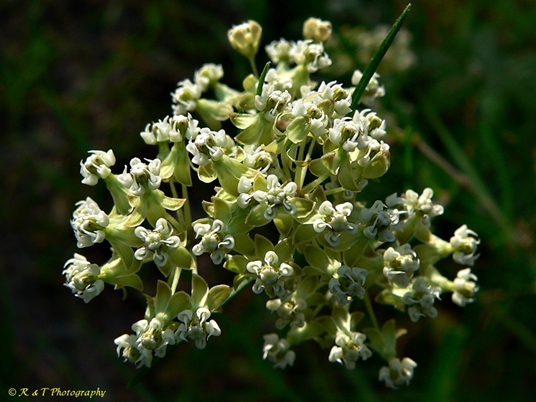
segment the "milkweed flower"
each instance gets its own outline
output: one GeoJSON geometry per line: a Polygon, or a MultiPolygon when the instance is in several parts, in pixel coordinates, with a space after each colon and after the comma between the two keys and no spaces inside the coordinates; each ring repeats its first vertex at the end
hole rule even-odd
{"type": "Polygon", "coordinates": [[[457,273],[457,276],[454,280],[454,291],[452,295],[452,301],[457,304],[463,307],[468,303],[474,302],[473,297],[478,290],[476,282],[478,278],[472,273],[470,267],[465,269],[461,270],[457,273]]]}
{"type": "Polygon", "coordinates": [[[92,155],[85,160],[80,162],[80,172],[83,177],[82,183],[92,186],[96,185],[99,178],[106,179],[111,173],[111,168],[116,162],[115,156],[112,149],[106,152],[97,150],[89,151],[92,155]]]}
{"type": "Polygon", "coordinates": [[[78,247],[81,248],[88,247],[96,243],[100,243],[104,240],[106,235],[104,231],[110,222],[108,215],[100,209],[97,203],[88,196],[86,200],[82,200],[76,203],[77,207],[73,214],[73,218],[71,221],[71,225],[78,241],[78,247]]]}
{"type": "Polygon", "coordinates": [[[450,238],[450,243],[454,250],[453,257],[454,261],[460,264],[465,265],[473,266],[475,261],[479,257],[479,253],[475,255],[477,247],[480,242],[477,233],[467,228],[467,225],[463,225],[455,231],[454,236],[450,238]]]}
{"type": "Polygon", "coordinates": [[[396,385],[408,385],[414,374],[414,368],[418,365],[411,359],[406,357],[401,360],[397,358],[394,358],[389,361],[389,366],[385,366],[380,369],[379,376],[379,380],[385,382],[386,386],[393,389],[397,389],[396,385]]]}
{"type": "Polygon", "coordinates": [[[280,339],[277,334],[268,334],[264,336],[263,359],[267,360],[273,363],[275,368],[279,368],[283,369],[294,364],[295,358],[295,352],[290,349],[290,343],[285,339],[280,339]]]}
{"type": "Polygon", "coordinates": [[[341,333],[338,334],[335,339],[335,346],[332,347],[328,358],[330,362],[337,362],[345,365],[347,369],[354,369],[356,361],[360,359],[365,360],[369,358],[372,354],[372,352],[364,343],[366,337],[363,333],[354,332],[349,334],[341,333]]]}
{"type": "Polygon", "coordinates": [[[83,255],[75,254],[73,258],[69,259],[65,264],[63,274],[66,278],[66,282],[65,285],[72,291],[75,296],[83,299],[85,303],[87,303],[100,294],[104,288],[104,283],[102,279],[100,279],[101,269],[97,264],[90,263],[83,255]]]}

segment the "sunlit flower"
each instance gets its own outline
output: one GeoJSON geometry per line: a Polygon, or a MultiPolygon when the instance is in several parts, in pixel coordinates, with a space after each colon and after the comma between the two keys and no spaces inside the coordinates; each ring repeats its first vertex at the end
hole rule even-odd
{"type": "Polygon", "coordinates": [[[454,280],[454,291],[452,297],[452,301],[457,304],[463,307],[468,303],[474,302],[473,297],[478,290],[476,283],[477,279],[476,275],[472,274],[470,267],[465,269],[461,270],[457,273],[457,276],[454,280]]]}
{"type": "Polygon", "coordinates": [[[82,183],[93,186],[97,184],[99,178],[106,179],[111,173],[111,168],[116,162],[115,156],[112,150],[108,150],[107,152],[97,150],[93,150],[88,152],[92,154],[84,161],[80,161],[80,172],[83,177],[82,183]]]}
{"type": "Polygon", "coordinates": [[[294,43],[290,51],[290,55],[291,55],[296,64],[304,66],[309,73],[313,73],[323,68],[330,66],[332,62],[328,55],[324,51],[324,47],[322,43],[315,43],[311,40],[301,40],[294,43]]]}
{"type": "Polygon", "coordinates": [[[104,288],[104,284],[103,280],[98,278],[101,272],[100,267],[96,264],[92,264],[83,256],[75,253],[74,258],[67,260],[63,273],[66,278],[65,286],[69,288],[75,296],[83,299],[85,303],[87,303],[100,294],[104,288]]]}
{"type": "Polygon", "coordinates": [[[463,225],[455,231],[454,236],[450,238],[450,243],[454,250],[453,257],[454,261],[462,265],[466,265],[473,266],[475,261],[479,257],[479,253],[475,255],[477,247],[480,242],[477,233],[467,228],[467,225],[463,225]]]}
{"type": "Polygon", "coordinates": [[[136,250],[134,255],[136,259],[141,260],[150,259],[154,260],[155,264],[160,267],[166,265],[168,258],[167,249],[175,249],[180,245],[180,240],[178,236],[172,235],[172,228],[168,221],[163,218],[157,220],[155,229],[151,231],[144,227],[140,226],[135,229],[135,235],[143,241],[144,245],[136,250]]]}
{"type": "Polygon", "coordinates": [[[396,248],[390,247],[386,250],[383,256],[384,264],[383,273],[389,281],[394,283],[401,287],[407,287],[414,272],[418,270],[420,266],[420,262],[415,252],[411,248],[410,244],[406,243],[396,248]]]}
{"type": "Polygon", "coordinates": [[[227,33],[228,39],[232,47],[245,57],[250,58],[254,57],[258,50],[259,45],[262,33],[262,28],[258,23],[252,20],[248,21],[232,27],[227,33]]]}
{"type": "Polygon", "coordinates": [[[353,210],[353,205],[349,202],[339,204],[334,207],[330,201],[324,201],[320,206],[318,210],[319,217],[313,221],[313,227],[316,233],[328,232],[324,234],[324,236],[327,242],[333,247],[338,246],[341,233],[356,234],[358,228],[355,223],[348,222],[348,218],[353,210]]]}
{"type": "Polygon", "coordinates": [[[146,188],[150,190],[158,189],[162,180],[159,175],[161,162],[159,159],[147,160],[148,164],[144,163],[138,158],[133,158],[130,162],[130,170],[128,173],[126,165],[123,173],[117,176],[118,181],[125,187],[127,188],[132,195],[140,196],[146,193],[146,188]]]}
{"type": "Polygon", "coordinates": [[[225,225],[221,220],[215,219],[212,224],[196,223],[193,224],[193,228],[196,234],[196,238],[201,237],[201,241],[192,247],[192,252],[198,256],[206,252],[210,253],[212,261],[217,265],[221,263],[228,252],[233,249],[235,245],[235,241],[232,235],[225,234],[225,225]]]}
{"type": "Polygon", "coordinates": [[[77,207],[73,214],[73,218],[71,221],[71,227],[72,227],[78,242],[78,247],[81,248],[88,247],[96,243],[100,243],[104,240],[106,235],[104,230],[108,225],[110,220],[107,214],[99,208],[98,204],[88,196],[86,200],[82,200],[76,203],[77,207]]]}
{"type": "Polygon", "coordinates": [[[272,291],[279,297],[284,297],[286,293],[284,285],[285,278],[290,277],[294,274],[294,270],[292,266],[285,262],[280,262],[277,254],[272,251],[268,251],[265,255],[262,261],[260,260],[249,262],[246,268],[248,272],[255,274],[256,280],[252,288],[253,292],[258,294],[267,289],[272,291]]]}
{"type": "Polygon", "coordinates": [[[200,98],[203,91],[203,87],[196,83],[191,82],[188,78],[179,82],[176,91],[172,94],[173,106],[173,111],[175,115],[183,115],[189,112],[194,111],[197,107],[197,103],[200,98]]]}
{"type": "Polygon", "coordinates": [[[356,361],[360,359],[365,360],[369,358],[372,354],[372,352],[364,343],[366,337],[364,334],[357,332],[352,332],[348,334],[339,332],[335,339],[335,344],[332,348],[329,355],[329,362],[338,362],[345,365],[347,369],[354,369],[356,361]]]}
{"type": "Polygon", "coordinates": [[[205,349],[207,340],[212,336],[217,336],[221,335],[221,329],[215,320],[209,320],[211,313],[207,308],[201,307],[195,311],[189,310],[185,310],[178,315],[178,319],[181,323],[175,334],[176,338],[186,341],[193,340],[198,349],[205,349]]]}

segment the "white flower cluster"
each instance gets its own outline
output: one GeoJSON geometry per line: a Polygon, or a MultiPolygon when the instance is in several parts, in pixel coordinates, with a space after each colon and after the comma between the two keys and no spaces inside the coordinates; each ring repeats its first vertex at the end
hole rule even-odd
{"type": "Polygon", "coordinates": [[[439,298],[441,292],[441,288],[437,286],[429,286],[423,277],[419,277],[413,282],[409,291],[404,294],[404,304],[410,306],[408,309],[408,313],[412,321],[417,322],[420,317],[427,316],[434,319],[438,314],[437,309],[433,307],[434,300],[439,298]]]}
{"type": "Polygon", "coordinates": [[[163,119],[155,123],[148,123],[144,131],[139,134],[147,145],[155,145],[158,143],[172,142],[173,143],[180,142],[185,138],[190,139],[196,136],[200,130],[198,127],[198,121],[192,118],[189,113],[188,116],[182,115],[167,116],[163,119]]]}
{"type": "Polygon", "coordinates": [[[332,64],[331,60],[324,50],[324,45],[320,42],[315,42],[311,39],[287,42],[284,38],[280,40],[271,42],[266,48],[266,52],[274,64],[283,63],[289,65],[294,64],[305,67],[309,73],[313,73],[332,64]]]}
{"type": "Polygon", "coordinates": [[[89,151],[92,155],[83,162],[79,162],[81,167],[80,172],[83,177],[82,183],[93,186],[97,184],[99,178],[106,179],[111,173],[111,168],[116,162],[115,156],[112,149],[107,151],[107,152],[95,150],[97,151],[89,151]]]}
{"type": "Polygon", "coordinates": [[[413,376],[414,368],[418,365],[411,359],[406,357],[401,360],[397,358],[393,358],[388,362],[389,366],[385,366],[380,369],[379,376],[379,381],[385,381],[386,386],[390,388],[397,389],[396,385],[408,385],[410,381],[413,376]]]}
{"type": "Polygon", "coordinates": [[[390,283],[394,283],[401,288],[407,288],[412,277],[414,272],[418,271],[420,267],[420,261],[417,257],[417,254],[411,248],[411,244],[406,243],[396,248],[390,247],[385,251],[383,256],[384,264],[383,273],[390,283]]]}
{"type": "Polygon", "coordinates": [[[197,348],[202,349],[206,348],[206,341],[212,336],[218,336],[222,333],[216,321],[209,319],[211,314],[209,310],[205,308],[201,308],[194,312],[189,309],[183,311],[178,315],[177,320],[181,323],[178,327],[172,324],[168,325],[162,319],[155,317],[150,320],[144,319],[137,322],[132,325],[132,329],[136,335],[123,335],[115,339],[115,343],[117,346],[117,354],[123,357],[125,361],[129,361],[135,363],[138,367],[145,366],[150,367],[154,356],[159,357],[165,356],[167,346],[176,344],[181,341],[193,340],[197,348]]]}
{"type": "Polygon", "coordinates": [[[180,81],[172,97],[174,114],[147,125],[140,135],[146,144],[157,146],[158,154],[154,160],[134,158],[117,176],[111,169],[115,162],[113,151],[94,151],[80,164],[83,184],[94,185],[102,178],[111,194],[115,205],[107,214],[90,198],[77,202],[71,223],[80,249],[107,240],[113,249],[109,262],[99,266],[76,254],[64,267],[67,288],[87,303],[102,292],[106,284],[143,290],[144,284],[138,272],[155,266],[160,275],[155,296],[146,295],[147,307],[144,318],[131,326],[133,333],[116,338],[117,354],[138,367],[151,365],[154,358],[163,358],[171,347],[191,340],[199,349],[223,332],[213,317],[236,292],[250,286],[254,293],[267,295],[266,308],[277,316],[275,326],[279,333],[264,335],[263,357],[280,369],[292,365],[297,357],[292,347],[311,339],[330,349],[327,359],[351,369],[376,353],[389,364],[380,369],[379,379],[392,388],[410,382],[416,363],[409,358],[398,359],[395,342],[404,331],[390,318],[380,327],[374,313],[381,303],[408,314],[412,321],[438,316],[436,301],[442,294],[451,293],[453,302],[463,307],[474,300],[477,276],[465,267],[451,280],[439,273],[437,262],[451,255],[456,263],[472,267],[478,257],[479,236],[463,224],[447,242],[432,233],[431,219],[444,213],[444,208],[433,201],[433,190],[427,187],[420,194],[410,189],[398,196],[396,192],[381,200],[367,200],[365,189],[370,180],[382,177],[391,166],[386,122],[368,107],[386,92],[375,73],[367,85],[358,85],[364,74],[356,70],[349,87],[335,81],[315,83],[310,75],[332,64],[323,46],[331,34],[331,23],[312,18],[304,24],[304,39],[293,42],[282,39],[265,47],[273,64],[256,75],[255,58],[263,30],[254,20],[235,26],[227,33],[232,47],[248,59],[254,72],[243,80],[243,90],[233,89],[220,82],[224,74],[220,65],[206,64],[192,78],[180,81]],[[200,264],[212,264],[214,270],[222,268],[236,274],[232,287],[221,283],[210,288],[198,269],[200,264]],[[192,189],[211,182],[211,197],[201,203],[204,216],[192,220],[192,189]]]}

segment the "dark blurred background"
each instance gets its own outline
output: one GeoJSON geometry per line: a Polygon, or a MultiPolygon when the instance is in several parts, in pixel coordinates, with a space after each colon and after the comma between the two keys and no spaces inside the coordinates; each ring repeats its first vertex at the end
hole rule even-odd
{"type": "MultiPolygon", "coordinates": [[[[415,62],[404,71],[379,66],[388,95],[376,106],[391,128],[392,166],[388,174],[364,193],[383,198],[396,191],[432,187],[447,212],[433,223],[438,234],[447,239],[464,222],[481,236],[481,255],[473,271],[479,278],[480,291],[475,302],[463,309],[453,305],[447,295],[439,305],[439,318],[412,324],[403,313],[395,313],[398,323],[409,330],[399,343],[400,357],[409,356],[419,363],[411,385],[392,392],[376,380],[382,361],[374,357],[350,371],[327,361],[328,352],[309,342],[298,347],[295,366],[281,372],[262,360],[262,334],[274,331],[274,319],[264,307],[265,300],[245,290],[217,319],[224,332],[202,351],[185,344],[135,388],[125,386],[137,370],[117,358],[113,341],[143,315],[143,301],[133,296],[123,303],[121,293],[108,289],[86,306],[63,286],[62,265],[77,251],[102,262],[103,248],[78,250],[69,223],[75,202],[91,195],[106,211],[112,206],[104,186],[90,187],[80,184],[79,163],[91,149],[115,150],[118,171],[134,156],[155,158],[155,150],[145,145],[139,136],[146,124],[171,114],[170,95],[179,80],[193,77],[193,72],[206,62],[222,63],[226,74],[223,81],[237,88],[248,69],[247,62],[231,50],[226,38],[227,28],[251,18],[263,25],[263,45],[280,38],[300,40],[302,22],[311,15],[333,22],[335,34],[348,37],[329,51],[353,69],[365,67],[348,35],[352,28],[370,30],[379,25],[392,25],[406,2],[353,0],[303,1],[234,0],[226,1],[41,0],[3,0],[0,4],[0,120],[2,124],[0,155],[1,250],[0,257],[1,348],[0,400],[7,400],[7,389],[59,387],[65,390],[106,390],[106,401],[303,401],[307,400],[414,401],[523,401],[531,399],[536,380],[535,259],[534,249],[536,185],[536,117],[536,2],[527,0],[415,0],[406,25],[415,62]]],[[[321,78],[349,83],[351,71],[330,69],[321,78]]],[[[452,278],[458,267],[446,260],[439,269],[452,278]]],[[[262,51],[257,62],[267,61],[262,51]]]]}

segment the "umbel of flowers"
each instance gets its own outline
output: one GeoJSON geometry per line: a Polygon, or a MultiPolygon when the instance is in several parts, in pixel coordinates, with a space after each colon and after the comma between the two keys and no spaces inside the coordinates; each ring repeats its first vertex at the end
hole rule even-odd
{"type": "MultiPolygon", "coordinates": [[[[118,356],[138,366],[150,366],[155,357],[165,357],[167,346],[189,341],[199,348],[223,332],[214,316],[230,298],[245,287],[267,299],[266,307],[275,317],[274,332],[264,336],[263,356],[280,369],[293,364],[296,357],[292,347],[311,339],[327,349],[326,359],[352,369],[375,353],[387,362],[379,371],[379,379],[392,388],[409,382],[417,365],[411,358],[397,356],[396,341],[406,330],[397,327],[393,318],[378,324],[373,310],[380,304],[389,305],[416,321],[437,317],[436,301],[447,293],[460,307],[472,301],[477,288],[471,268],[477,257],[478,235],[463,225],[446,241],[431,233],[431,219],[443,213],[443,207],[433,202],[433,190],[388,192],[383,200],[366,199],[367,182],[381,177],[389,170],[390,158],[385,121],[368,107],[352,109],[353,93],[363,74],[356,70],[350,87],[337,82],[314,82],[311,76],[332,63],[323,46],[331,33],[331,23],[312,18],[305,22],[302,41],[276,40],[265,47],[270,61],[259,76],[255,70],[243,80],[243,88],[233,89],[221,82],[224,72],[220,65],[206,64],[197,71],[192,80],[181,80],[172,96],[172,114],[147,125],[141,136],[145,143],[157,147],[155,160],[132,159],[129,166],[114,173],[114,151],[90,151],[90,156],[81,163],[82,183],[93,186],[102,180],[113,198],[114,207],[105,213],[91,197],[78,202],[71,223],[80,249],[106,241],[112,246],[110,260],[98,266],[77,253],[65,265],[66,286],[87,303],[100,294],[108,283],[118,289],[130,287],[142,292],[144,285],[138,274],[141,269],[160,271],[155,295],[146,295],[147,305],[145,316],[132,325],[132,332],[115,338],[118,356]],[[193,220],[189,194],[194,183],[193,176],[213,188],[212,198],[202,201],[203,216],[193,220]],[[225,269],[235,274],[234,283],[209,286],[198,270],[200,261],[208,262],[212,270],[225,269]],[[442,275],[436,267],[440,260],[450,256],[463,267],[453,279],[442,275]],[[261,233],[275,233],[269,238],[251,231],[267,227],[261,233]],[[186,282],[186,290],[177,291],[179,282],[186,282]]],[[[250,20],[228,31],[229,43],[254,66],[262,31],[258,23],[250,20]]],[[[375,74],[364,91],[366,106],[385,93],[375,74]]]]}

